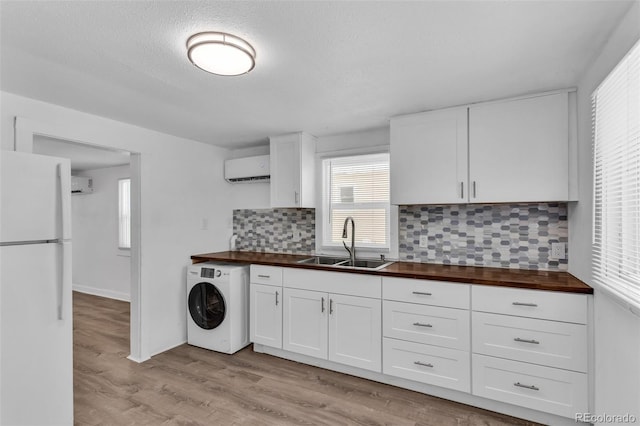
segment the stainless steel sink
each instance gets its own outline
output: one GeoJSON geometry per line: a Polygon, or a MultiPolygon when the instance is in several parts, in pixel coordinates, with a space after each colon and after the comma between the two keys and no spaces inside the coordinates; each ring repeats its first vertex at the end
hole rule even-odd
{"type": "Polygon", "coordinates": [[[350,260],[346,258],[337,257],[323,256],[315,256],[310,258],[309,258],[298,261],[297,263],[307,264],[326,265],[334,265],[338,263],[344,262],[350,260]]]}
{"type": "Polygon", "coordinates": [[[360,259],[356,259],[353,265],[350,260],[336,264],[332,266],[347,268],[356,269],[360,269],[379,270],[384,268],[390,265],[395,262],[389,261],[360,259]]]}
{"type": "Polygon", "coordinates": [[[314,256],[309,258],[298,261],[298,263],[305,264],[310,264],[330,266],[338,268],[360,269],[375,270],[381,269],[395,262],[369,259],[357,259],[353,265],[350,260],[351,259],[337,257],[325,256],[314,256]]]}

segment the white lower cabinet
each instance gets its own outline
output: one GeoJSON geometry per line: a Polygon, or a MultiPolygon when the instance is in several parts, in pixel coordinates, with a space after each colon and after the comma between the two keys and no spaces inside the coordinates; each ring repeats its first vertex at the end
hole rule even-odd
{"type": "Polygon", "coordinates": [[[381,372],[381,301],[376,299],[289,288],[284,288],[283,349],[297,353],[336,362],[377,372],[381,372]]]}
{"type": "Polygon", "coordinates": [[[378,373],[381,381],[385,382],[384,375],[472,394],[477,396],[573,419],[576,413],[589,412],[587,295],[444,282],[325,271],[257,266],[251,272],[251,341],[257,344],[378,373]]]}
{"type": "Polygon", "coordinates": [[[517,405],[566,417],[574,418],[575,414],[588,412],[588,382],[586,374],[565,370],[487,356],[474,354],[472,366],[473,376],[473,394],[479,396],[517,405]]]}
{"type": "Polygon", "coordinates": [[[424,383],[466,392],[470,392],[470,352],[394,339],[384,337],[383,366],[383,373],[393,376],[424,383]]]}
{"type": "Polygon", "coordinates": [[[329,294],[329,360],[356,367],[379,372],[381,371],[382,342],[381,325],[382,321],[381,306],[381,301],[377,299],[333,294],[329,294]]]}
{"type": "Polygon", "coordinates": [[[256,284],[250,284],[250,338],[252,342],[278,348],[282,348],[282,288],[270,285],[256,284]]]}

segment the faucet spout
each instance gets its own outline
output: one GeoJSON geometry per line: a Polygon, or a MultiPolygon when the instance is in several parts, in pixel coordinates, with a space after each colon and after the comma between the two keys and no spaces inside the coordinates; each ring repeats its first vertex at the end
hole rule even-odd
{"type": "Polygon", "coordinates": [[[342,239],[347,238],[347,230],[348,222],[351,221],[351,248],[349,248],[343,240],[343,244],[346,250],[348,251],[351,265],[355,267],[355,257],[356,259],[355,250],[355,223],[354,219],[349,215],[344,222],[343,228],[342,239]]]}

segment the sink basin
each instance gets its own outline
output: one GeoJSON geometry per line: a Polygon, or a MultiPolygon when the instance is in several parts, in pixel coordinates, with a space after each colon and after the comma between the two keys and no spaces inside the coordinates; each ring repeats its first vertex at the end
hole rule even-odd
{"type": "Polygon", "coordinates": [[[343,268],[377,270],[381,269],[393,263],[393,262],[388,261],[365,259],[357,259],[353,265],[350,260],[351,259],[338,257],[324,256],[316,256],[298,261],[298,263],[305,264],[323,265],[343,268]]]}
{"type": "Polygon", "coordinates": [[[390,265],[395,262],[390,261],[374,260],[356,259],[353,265],[350,260],[336,264],[333,266],[341,267],[357,269],[364,269],[377,270],[382,269],[390,265]]]}
{"type": "Polygon", "coordinates": [[[316,256],[309,258],[298,261],[297,263],[307,264],[326,265],[334,265],[338,263],[344,262],[350,260],[345,258],[325,256],[316,256]]]}

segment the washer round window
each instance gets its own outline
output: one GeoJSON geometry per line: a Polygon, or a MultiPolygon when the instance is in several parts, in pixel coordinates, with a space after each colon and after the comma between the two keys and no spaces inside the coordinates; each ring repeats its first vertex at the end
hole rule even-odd
{"type": "Polygon", "coordinates": [[[188,302],[190,314],[195,323],[200,327],[207,330],[215,328],[221,324],[225,318],[226,308],[223,296],[219,290],[211,283],[202,282],[193,286],[189,294],[188,302]]]}

